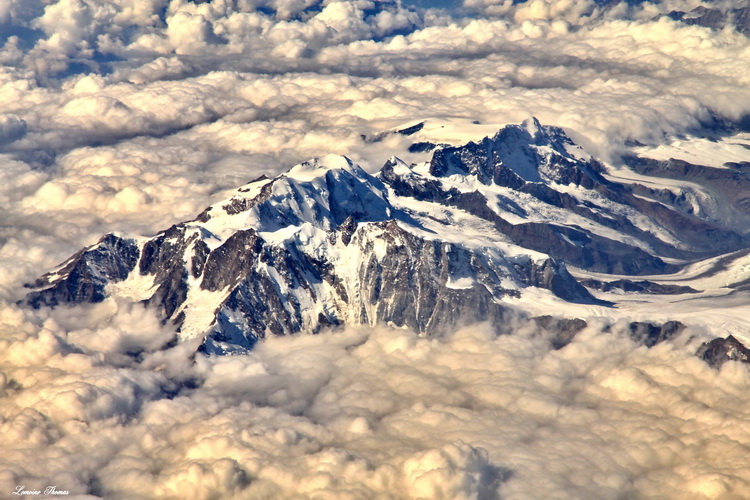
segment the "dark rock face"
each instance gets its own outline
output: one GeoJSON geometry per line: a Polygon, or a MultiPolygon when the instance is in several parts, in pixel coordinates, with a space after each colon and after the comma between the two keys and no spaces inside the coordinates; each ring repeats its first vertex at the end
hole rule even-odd
{"type": "Polygon", "coordinates": [[[669,15],[670,18],[686,23],[684,24],[702,26],[718,30],[722,29],[727,26],[732,26],[739,32],[745,35],[750,35],[750,7],[747,6],[727,9],[715,8],[709,8],[702,6],[698,6],[689,12],[679,11],[672,11],[669,15]]]}
{"type": "Polygon", "coordinates": [[[539,263],[535,262],[531,262],[519,273],[526,284],[533,286],[550,290],[559,297],[574,303],[599,303],[603,305],[607,303],[595,299],[586,288],[581,285],[568,271],[566,267],[554,260],[549,259],[539,263]]]}
{"type": "Polygon", "coordinates": [[[428,152],[433,150],[438,146],[434,143],[421,141],[422,142],[416,142],[410,145],[408,149],[409,153],[417,153],[428,152]]]}
{"type": "Polygon", "coordinates": [[[55,273],[48,273],[27,287],[42,289],[28,294],[26,301],[31,307],[54,306],[64,303],[102,302],[105,297],[104,289],[107,284],[124,280],[135,267],[139,257],[139,250],[135,241],[108,234],[93,246],[83,250],[73,256],[55,273]]]}
{"type": "Polygon", "coordinates": [[[670,339],[680,333],[685,329],[685,325],[677,321],[670,321],[661,325],[657,325],[646,322],[632,322],[629,326],[629,335],[635,341],[648,347],[652,347],[657,344],[670,339]]]}
{"type": "Polygon", "coordinates": [[[203,279],[200,284],[201,290],[216,291],[229,287],[234,287],[241,281],[247,271],[252,268],[261,246],[261,241],[252,229],[238,231],[228,238],[225,243],[208,254],[203,271],[203,279]]]}
{"type": "Polygon", "coordinates": [[[552,334],[550,342],[553,348],[557,350],[562,348],[569,344],[579,332],[588,326],[585,320],[578,318],[571,319],[565,318],[561,318],[547,315],[533,318],[532,319],[540,328],[552,334]]]}
{"type": "Polygon", "coordinates": [[[195,241],[195,236],[186,239],[186,225],[175,225],[144,244],[139,265],[140,275],[154,275],[154,282],[157,286],[156,290],[146,302],[149,305],[156,305],[164,311],[165,318],[170,318],[184,302],[187,296],[187,281],[189,272],[186,268],[183,256],[189,245],[195,241]]]}
{"type": "Polygon", "coordinates": [[[731,335],[725,338],[716,338],[709,342],[702,345],[697,352],[696,355],[707,362],[711,366],[718,369],[727,361],[739,361],[745,363],[750,363],[750,351],[739,341],[731,335]]]}
{"type": "MultiPolygon", "coordinates": [[[[247,348],[269,335],[282,335],[296,333],[303,329],[303,317],[298,294],[284,292],[276,281],[266,274],[258,271],[257,268],[250,267],[217,312],[217,321],[204,343],[202,350],[208,354],[219,353],[227,349],[226,344],[247,348]]],[[[313,279],[320,274],[310,261],[291,262],[290,257],[275,249],[262,248],[259,260],[267,263],[276,264],[283,273],[283,281],[284,285],[310,290],[309,284],[305,279],[305,275],[310,275],[313,279]],[[288,264],[282,268],[281,262],[288,264]]]]}
{"type": "MultiPolygon", "coordinates": [[[[648,322],[631,322],[627,328],[627,333],[636,343],[650,347],[670,339],[678,335],[685,329],[685,325],[677,321],[669,321],[661,325],[648,322]]],[[[568,345],[581,330],[588,326],[585,320],[577,318],[572,319],[549,316],[539,316],[531,319],[542,329],[552,335],[550,341],[554,349],[560,349],[568,345]]]]}
{"type": "Polygon", "coordinates": [[[139,270],[141,275],[152,274],[157,274],[158,278],[162,278],[169,273],[171,269],[177,266],[187,245],[185,238],[185,225],[175,225],[150,240],[143,245],[142,255],[139,264],[139,270]]]}
{"type": "Polygon", "coordinates": [[[360,322],[369,323],[380,318],[386,318],[394,324],[406,326],[420,332],[440,332],[463,321],[468,322],[482,321],[499,322],[504,316],[505,308],[493,301],[504,296],[517,294],[516,290],[502,288],[499,277],[509,272],[465,249],[435,240],[424,240],[405,231],[394,221],[379,224],[378,229],[382,229],[381,240],[388,246],[383,260],[372,255],[360,264],[361,287],[360,322]],[[459,289],[447,287],[450,276],[469,276],[479,283],[475,286],[459,289]]]}
{"type": "Polygon", "coordinates": [[[194,249],[191,259],[191,273],[194,278],[198,278],[202,273],[208,257],[210,253],[210,247],[202,240],[197,240],[194,249]]]}
{"type": "Polygon", "coordinates": [[[250,208],[248,203],[246,199],[238,196],[239,197],[234,197],[226,204],[222,207],[228,214],[233,215],[246,211],[250,208]]]}
{"type": "Polygon", "coordinates": [[[617,291],[627,293],[641,293],[661,295],[667,295],[693,293],[698,293],[698,291],[688,286],[674,285],[665,285],[645,280],[634,281],[622,279],[606,282],[590,279],[586,279],[579,281],[586,287],[606,292],[617,291]]]}

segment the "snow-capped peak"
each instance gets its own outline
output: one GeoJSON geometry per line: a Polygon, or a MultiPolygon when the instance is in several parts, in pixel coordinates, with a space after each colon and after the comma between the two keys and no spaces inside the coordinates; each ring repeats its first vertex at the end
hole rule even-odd
{"type": "Polygon", "coordinates": [[[285,177],[297,180],[303,182],[309,182],[317,178],[324,176],[331,170],[345,170],[357,176],[364,172],[359,165],[355,164],[347,156],[332,154],[316,158],[301,163],[293,167],[283,175],[285,177]]]}
{"type": "Polygon", "coordinates": [[[375,177],[344,156],[330,155],[301,163],[275,179],[259,179],[238,189],[234,195],[212,206],[194,219],[170,228],[149,239],[129,239],[110,235],[98,245],[79,252],[56,272],[36,281],[26,303],[34,307],[70,302],[97,302],[111,292],[126,300],[140,300],[159,308],[164,317],[180,327],[183,337],[205,335],[203,349],[208,353],[247,348],[266,335],[313,331],[328,325],[388,322],[430,333],[464,321],[489,321],[502,324],[509,302],[531,294],[547,294],[556,300],[603,305],[567,271],[566,263],[592,273],[638,275],[676,272],[674,261],[691,257],[691,252],[726,251],[742,241],[738,235],[659,203],[635,196],[627,187],[605,179],[596,160],[585,161],[566,152],[572,142],[561,129],[546,127],[533,118],[520,125],[507,125],[491,138],[461,146],[437,148],[430,162],[416,166],[392,157],[375,177]]]}

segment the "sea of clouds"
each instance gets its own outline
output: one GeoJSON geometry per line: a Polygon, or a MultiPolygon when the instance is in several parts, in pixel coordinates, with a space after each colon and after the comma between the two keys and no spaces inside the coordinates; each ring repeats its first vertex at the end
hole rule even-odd
{"type": "Polygon", "coordinates": [[[20,485],[30,490],[52,486],[89,498],[296,498],[343,499],[402,498],[489,499],[742,498],[750,486],[748,451],[750,444],[750,371],[742,364],[728,363],[718,372],[693,355],[701,334],[689,331],[677,341],[646,349],[614,331],[602,333],[602,324],[593,324],[564,348],[554,351],[544,333],[520,321],[514,334],[497,336],[489,325],[476,325],[440,338],[419,337],[410,331],[386,328],[358,328],[268,340],[247,356],[193,357],[194,344],[160,349],[173,336],[149,310],[109,301],[92,307],[35,312],[6,309],[2,314],[0,405],[0,490],[6,495],[20,485]]]}
{"type": "Polygon", "coordinates": [[[113,498],[475,498],[479,499],[742,498],[750,489],[750,371],[732,362],[716,372],[692,355],[700,341],[722,333],[690,330],[678,341],[646,349],[594,322],[566,348],[553,351],[543,333],[520,321],[514,335],[497,337],[481,324],[442,338],[421,338],[408,331],[364,328],[267,341],[248,356],[205,359],[188,344],[165,348],[175,334],[147,310],[112,301],[95,306],[30,312],[16,306],[27,283],[109,231],[146,236],[193,216],[225,193],[262,173],[273,175],[313,156],[340,152],[373,170],[410,142],[398,134],[373,143],[362,138],[425,119],[455,119],[502,124],[537,116],[542,123],[563,126],[590,151],[614,163],[628,141],[656,145],[665,138],[743,119],[750,111],[750,40],[729,28],[719,31],[681,24],[664,16],[673,10],[688,11],[702,2],[674,1],[604,8],[593,2],[467,0],[452,10],[418,8],[396,2],[293,0],[0,0],[0,450],[0,494],[53,485],[72,494],[113,498]]]}

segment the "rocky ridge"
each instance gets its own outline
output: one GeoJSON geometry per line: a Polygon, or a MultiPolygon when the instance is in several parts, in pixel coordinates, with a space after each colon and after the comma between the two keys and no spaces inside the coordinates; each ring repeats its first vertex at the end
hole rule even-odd
{"type": "Polygon", "coordinates": [[[376,175],[369,174],[346,157],[333,155],[305,162],[274,179],[262,177],[237,189],[232,196],[208,208],[195,219],[177,224],[151,238],[132,238],[110,234],[29,285],[26,303],[33,307],[101,301],[110,294],[156,307],[165,320],[175,324],[182,338],[203,337],[202,351],[209,353],[243,352],[264,336],[311,332],[334,325],[387,323],[433,334],[466,322],[489,321],[502,329],[509,310],[521,304],[530,290],[553,295],[562,301],[605,305],[568,272],[568,264],[588,271],[635,276],[676,271],[674,260],[710,255],[740,247],[744,242],[739,234],[657,200],[634,194],[632,187],[607,180],[603,166],[577,146],[561,129],[543,126],[532,118],[522,124],[505,126],[494,137],[456,147],[437,146],[429,162],[412,166],[392,157],[376,175]],[[681,230],[686,224],[699,230],[686,236],[681,230]],[[719,238],[705,238],[702,231],[719,238]]]}

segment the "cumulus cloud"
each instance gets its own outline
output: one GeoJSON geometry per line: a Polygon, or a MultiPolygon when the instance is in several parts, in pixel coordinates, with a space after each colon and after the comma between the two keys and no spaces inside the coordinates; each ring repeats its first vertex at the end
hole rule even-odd
{"type": "Polygon", "coordinates": [[[532,0],[521,2],[510,0],[465,0],[463,6],[472,11],[480,11],[486,15],[507,17],[519,22],[530,20],[560,20],[575,24],[586,22],[589,18],[599,16],[600,10],[595,2],[591,0],[586,1],[558,0],[532,0]]]}
{"type": "Polygon", "coordinates": [[[2,380],[0,490],[8,492],[20,484],[31,490],[53,484],[74,494],[118,498],[151,498],[159,496],[261,498],[609,498],[621,495],[637,498],[710,498],[739,496],[749,486],[747,390],[750,374],[746,366],[727,362],[718,373],[691,354],[702,333],[688,331],[680,342],[662,344],[651,349],[636,346],[624,335],[604,332],[596,322],[562,350],[553,350],[542,331],[520,322],[513,335],[497,336],[489,326],[476,325],[442,338],[424,338],[406,330],[362,328],[268,340],[247,356],[191,359],[190,345],[161,349],[175,335],[145,308],[108,302],[85,308],[28,313],[9,305],[3,308],[2,380]]]}

